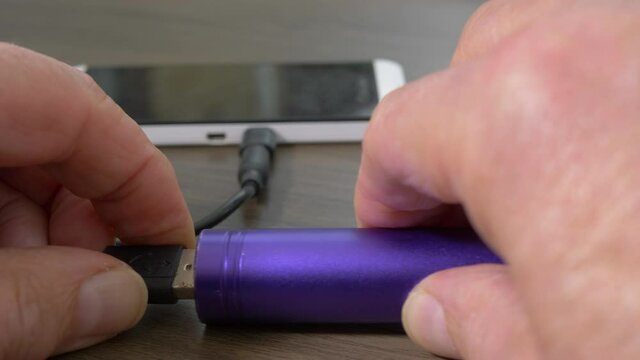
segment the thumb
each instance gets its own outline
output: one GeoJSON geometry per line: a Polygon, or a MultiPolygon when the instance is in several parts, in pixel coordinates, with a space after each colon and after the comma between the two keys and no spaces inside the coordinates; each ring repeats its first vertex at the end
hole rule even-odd
{"type": "Polygon", "coordinates": [[[410,294],[403,308],[403,321],[405,329],[413,341],[430,351],[439,355],[453,358],[476,359],[536,359],[536,345],[530,328],[529,321],[521,305],[505,265],[478,265],[448,270],[434,274],[421,282],[410,294]]]}
{"type": "Polygon", "coordinates": [[[33,359],[44,358],[52,354],[74,350],[100,342],[136,324],[143,315],[147,300],[147,292],[143,280],[125,264],[104,254],[83,249],[48,246],[28,249],[1,249],[0,262],[4,270],[0,274],[0,334],[0,359],[33,359]]]}

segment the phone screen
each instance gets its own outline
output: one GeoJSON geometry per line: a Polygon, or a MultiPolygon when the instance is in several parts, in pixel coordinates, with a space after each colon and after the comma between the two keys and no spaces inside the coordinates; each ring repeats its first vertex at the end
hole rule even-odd
{"type": "Polygon", "coordinates": [[[111,68],[90,68],[87,72],[128,114],[141,124],[276,122],[303,121],[339,121],[368,120],[378,100],[373,63],[347,63],[346,64],[262,65],[205,65],[111,68]]]}

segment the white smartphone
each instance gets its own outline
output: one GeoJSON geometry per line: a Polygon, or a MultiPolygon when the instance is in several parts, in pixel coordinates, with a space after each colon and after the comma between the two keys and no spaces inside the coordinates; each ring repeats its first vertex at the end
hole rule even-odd
{"type": "Polygon", "coordinates": [[[197,65],[172,65],[133,67],[87,67],[83,69],[137,122],[155,145],[226,145],[239,143],[245,130],[254,127],[268,127],[274,130],[282,143],[358,142],[362,139],[368,121],[376,104],[387,94],[405,83],[403,68],[391,60],[375,60],[370,62],[354,63],[293,64],[197,65]]]}

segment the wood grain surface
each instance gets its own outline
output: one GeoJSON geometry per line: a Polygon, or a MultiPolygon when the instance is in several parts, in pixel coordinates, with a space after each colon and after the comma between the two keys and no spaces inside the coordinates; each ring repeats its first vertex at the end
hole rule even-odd
{"type": "MultiPolygon", "coordinates": [[[[83,63],[100,65],[178,63],[222,63],[239,62],[351,60],[390,58],[404,64],[409,80],[446,67],[465,20],[481,1],[473,0],[314,0],[88,1],[54,1],[0,0],[0,41],[9,41],[50,55],[72,64],[83,63]]],[[[170,359],[189,358],[242,359],[320,359],[334,358],[357,359],[436,359],[410,342],[399,326],[281,326],[206,327],[197,320],[193,303],[184,301],[174,306],[151,305],[138,327],[102,344],[57,358],[64,359],[170,359]]],[[[361,151],[357,144],[290,146],[279,147],[268,193],[229,218],[221,227],[342,227],[355,225],[352,197],[361,151]]],[[[201,216],[238,188],[235,178],[238,159],[236,148],[187,147],[162,149],[173,163],[194,218],[201,216]]]]}

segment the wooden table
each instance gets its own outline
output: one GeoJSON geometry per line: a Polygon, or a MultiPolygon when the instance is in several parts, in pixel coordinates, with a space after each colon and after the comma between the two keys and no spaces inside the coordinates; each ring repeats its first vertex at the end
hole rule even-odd
{"type": "MultiPolygon", "coordinates": [[[[404,65],[409,79],[446,67],[465,19],[480,4],[478,0],[278,0],[125,1],[56,1],[0,0],[0,40],[14,42],[72,63],[88,63],[97,65],[202,62],[220,63],[241,62],[349,60],[381,58],[395,59],[404,65]]],[[[400,326],[322,326],[206,327],[198,322],[193,303],[184,301],[175,306],[151,306],[138,327],[103,344],[60,357],[66,359],[170,359],[183,358],[250,359],[363,358],[413,359],[430,357],[406,338],[400,326]]],[[[278,149],[274,172],[267,196],[250,204],[223,223],[222,227],[345,227],[354,225],[352,195],[361,152],[357,144],[285,146],[278,149]]],[[[175,166],[194,219],[199,217],[237,189],[235,174],[238,160],[236,148],[163,148],[175,166]]]]}

